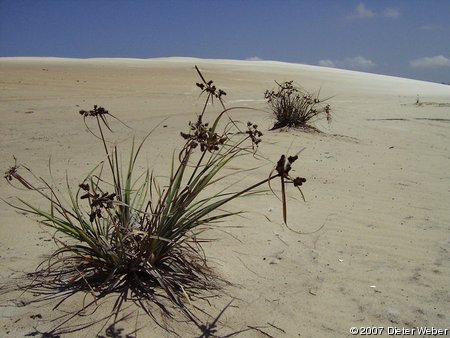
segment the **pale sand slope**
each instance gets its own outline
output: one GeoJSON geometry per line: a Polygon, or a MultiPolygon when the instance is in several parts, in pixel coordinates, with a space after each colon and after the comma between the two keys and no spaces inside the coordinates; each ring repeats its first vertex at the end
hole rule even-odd
{"type": "MultiPolygon", "coordinates": [[[[280,202],[270,194],[238,201],[228,208],[249,212],[222,225],[243,227],[227,230],[232,236],[213,230],[209,236],[221,239],[206,246],[206,254],[219,273],[233,284],[222,299],[215,300],[207,310],[214,316],[235,296],[234,304],[223,314],[219,335],[254,326],[275,337],[346,337],[351,326],[446,327],[450,321],[450,126],[450,86],[320,67],[269,62],[228,61],[172,58],[148,60],[80,60],[41,58],[2,58],[0,62],[0,154],[3,172],[14,163],[12,155],[48,179],[48,162],[50,155],[55,182],[63,184],[66,171],[74,185],[100,160],[94,154],[101,151],[101,145],[89,135],[78,114],[79,109],[91,109],[94,104],[102,105],[135,129],[116,133],[121,140],[132,134],[141,137],[165,117],[170,117],[151,135],[142,158],[161,175],[167,175],[173,149],[181,144],[179,133],[201,108],[194,65],[199,65],[205,76],[227,92],[227,106],[242,105],[264,109],[263,92],[275,85],[274,81],[294,80],[311,91],[321,88],[321,97],[329,96],[335,119],[330,127],[323,121],[317,125],[325,134],[267,131],[273,122],[265,111],[239,110],[233,115],[237,120],[256,122],[265,133],[260,151],[275,163],[281,154],[306,147],[295,167],[295,174],[308,178],[303,190],[307,200],[304,204],[294,189],[289,189],[289,219],[291,228],[310,233],[326,223],[320,231],[307,235],[295,234],[282,225],[280,202]],[[423,106],[414,105],[418,94],[423,106]]],[[[47,234],[30,218],[24,217],[0,202],[0,270],[2,282],[9,282],[14,271],[31,272],[54,247],[47,234]]],[[[43,332],[53,326],[47,321],[59,315],[48,306],[15,307],[8,300],[12,295],[3,295],[0,300],[1,328],[4,336],[20,337],[33,332],[43,332]]],[[[142,313],[138,319],[139,337],[160,337],[163,333],[142,313]]],[[[32,195],[13,189],[1,179],[2,198],[12,202],[15,195],[33,200],[32,195]]],[[[242,185],[267,177],[273,164],[269,163],[244,178],[242,185]]],[[[235,168],[246,168],[263,164],[250,158],[231,165],[235,168]]],[[[118,326],[130,332],[137,322],[134,317],[118,326]]],[[[72,335],[89,337],[98,331],[98,326],[72,335]]],[[[252,330],[241,335],[247,337],[264,337],[260,331],[252,330]]],[[[67,302],[72,310],[82,303],[81,297],[67,302]]],[[[185,337],[200,333],[194,330],[182,332],[185,337]]]]}

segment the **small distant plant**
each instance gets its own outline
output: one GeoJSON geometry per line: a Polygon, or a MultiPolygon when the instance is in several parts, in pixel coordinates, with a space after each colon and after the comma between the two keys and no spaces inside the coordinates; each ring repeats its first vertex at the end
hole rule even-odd
{"type": "Polygon", "coordinates": [[[331,121],[331,108],[329,104],[324,105],[318,94],[314,95],[295,85],[293,81],[288,81],[281,83],[276,82],[278,86],[276,90],[266,90],[264,96],[275,118],[275,123],[271,130],[287,127],[310,129],[318,131],[311,123],[322,118],[326,118],[329,124],[331,121]]]}
{"type": "Polygon", "coordinates": [[[229,118],[228,113],[231,109],[225,109],[222,97],[227,94],[214,86],[213,81],[207,81],[196,67],[201,80],[197,85],[206,96],[204,107],[195,122],[189,123],[189,130],[180,134],[186,142],[177,156],[173,156],[168,182],[161,186],[149,168],[138,175],[136,171],[136,164],[147,137],[137,146],[133,141],[127,164],[124,168],[120,162],[120,151],[116,145],[110,150],[105,132],[111,130],[108,119],[115,117],[102,107],[94,106],[93,110],[79,112],[88,126],[92,119],[99,133],[94,133],[92,127],[87,128],[101,141],[106,158],[83,179],[75,190],[67,183],[68,199],[46,181],[33,175],[30,169],[16,164],[5,173],[5,178],[10,182],[16,181],[23,187],[36,193],[49,203],[49,209],[42,209],[22,199],[15,208],[37,216],[42,224],[56,231],[54,239],[58,247],[48,260],[41,265],[37,271],[27,276],[33,280],[29,289],[35,293],[46,295],[50,293],[60,294],[65,300],[77,292],[92,293],[94,300],[82,309],[97,305],[96,301],[112,293],[119,294],[113,310],[116,319],[124,301],[131,300],[141,307],[154,319],[152,304],[171,317],[173,308],[179,309],[190,320],[198,321],[189,307],[195,299],[204,299],[205,292],[217,290],[221,281],[208,266],[198,235],[203,230],[240,212],[223,211],[222,207],[234,199],[256,193],[257,188],[276,179],[280,180],[282,190],[283,218],[286,224],[286,208],[285,189],[288,184],[292,184],[299,189],[306,180],[300,177],[290,177],[291,166],[299,157],[282,155],[273,171],[265,178],[252,185],[233,192],[231,186],[217,193],[208,193],[208,188],[228,175],[221,173],[231,161],[241,156],[255,154],[262,135],[255,124],[247,122],[245,133],[237,132],[238,124],[229,118]],[[219,100],[224,108],[210,124],[205,121],[206,108],[213,99],[219,100]]]}
{"type": "Polygon", "coordinates": [[[415,104],[417,106],[422,106],[422,102],[420,100],[419,94],[417,94],[417,96],[415,104]]]}

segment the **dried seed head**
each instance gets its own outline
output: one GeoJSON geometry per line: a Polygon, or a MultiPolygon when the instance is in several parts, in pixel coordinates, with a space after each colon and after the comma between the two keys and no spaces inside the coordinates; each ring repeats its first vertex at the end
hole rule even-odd
{"type": "Polygon", "coordinates": [[[306,182],[306,179],[301,177],[296,177],[293,181],[294,186],[302,186],[303,183],[306,182]]]}
{"type": "Polygon", "coordinates": [[[293,163],[298,159],[298,155],[294,155],[296,156],[290,156],[288,157],[288,161],[291,165],[293,163]]]}
{"type": "Polygon", "coordinates": [[[180,134],[183,138],[187,140],[188,139],[192,136],[189,134],[185,134],[187,133],[180,132],[180,134]]]}
{"type": "Polygon", "coordinates": [[[285,155],[283,154],[278,161],[276,167],[276,171],[277,171],[279,175],[284,176],[285,168],[285,155]]]}
{"type": "Polygon", "coordinates": [[[79,113],[85,117],[90,117],[103,116],[109,114],[109,113],[105,108],[95,105],[94,104],[94,109],[89,111],[84,110],[80,110],[79,113]]]}
{"type": "Polygon", "coordinates": [[[10,181],[11,181],[15,174],[16,174],[17,170],[18,167],[16,165],[12,167],[7,171],[5,172],[4,177],[6,179],[10,181]]]}
{"type": "Polygon", "coordinates": [[[249,121],[248,120],[247,125],[248,131],[247,129],[246,134],[248,134],[252,142],[252,147],[255,151],[255,147],[261,142],[260,136],[261,138],[262,134],[257,128],[258,126],[249,121]]]}

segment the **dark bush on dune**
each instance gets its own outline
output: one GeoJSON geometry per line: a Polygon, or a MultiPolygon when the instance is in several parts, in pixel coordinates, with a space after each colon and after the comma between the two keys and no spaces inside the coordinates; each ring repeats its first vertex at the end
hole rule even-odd
{"type": "Polygon", "coordinates": [[[293,81],[288,81],[281,83],[276,82],[278,87],[274,90],[267,90],[264,96],[272,112],[275,119],[275,123],[271,130],[287,127],[300,128],[314,130],[318,130],[310,124],[325,117],[330,124],[331,120],[331,108],[329,104],[324,105],[323,100],[319,99],[319,94],[314,95],[295,85],[293,81]]]}

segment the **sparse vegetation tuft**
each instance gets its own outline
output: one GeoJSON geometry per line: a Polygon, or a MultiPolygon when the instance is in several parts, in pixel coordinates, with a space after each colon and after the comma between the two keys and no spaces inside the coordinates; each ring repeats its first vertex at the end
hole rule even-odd
{"type": "Polygon", "coordinates": [[[106,159],[97,166],[74,188],[67,183],[67,198],[45,180],[34,175],[29,168],[15,164],[4,174],[7,180],[34,192],[48,202],[48,209],[38,207],[22,199],[14,207],[38,217],[40,223],[55,231],[54,240],[58,248],[36,271],[27,276],[32,279],[28,289],[47,298],[49,294],[59,295],[62,299],[57,306],[77,292],[91,293],[95,300],[85,304],[81,310],[97,306],[97,301],[111,294],[118,294],[111,316],[117,317],[125,301],[133,301],[158,322],[154,315],[154,305],[169,317],[180,312],[197,324],[198,319],[191,310],[195,301],[208,298],[214,291],[219,289],[222,281],[209,267],[198,236],[201,231],[240,212],[223,211],[222,207],[234,199],[257,193],[257,188],[276,179],[281,181],[284,222],[287,218],[285,191],[287,184],[292,184],[299,189],[306,180],[300,177],[290,177],[291,166],[299,157],[282,155],[273,171],[267,177],[236,191],[231,191],[231,187],[215,193],[208,193],[209,188],[225,177],[224,169],[232,161],[247,155],[255,155],[262,135],[255,124],[247,122],[245,134],[238,130],[238,123],[230,119],[222,98],[226,93],[215,87],[212,81],[207,81],[196,67],[201,80],[197,85],[205,96],[205,104],[194,122],[189,123],[189,130],[180,134],[186,142],[178,154],[173,156],[168,181],[161,185],[149,169],[137,174],[136,164],[148,136],[138,144],[133,141],[126,166],[120,163],[121,154],[118,146],[108,147],[107,133],[111,131],[109,119],[115,117],[102,107],[95,106],[93,110],[79,112],[92,134],[102,142],[104,154],[98,156],[106,159]],[[206,109],[213,99],[219,100],[224,108],[211,123],[206,122],[206,109]],[[95,134],[92,125],[99,131],[95,134]]]}
{"type": "Polygon", "coordinates": [[[318,131],[312,124],[312,123],[325,117],[330,124],[331,122],[331,108],[329,104],[323,105],[324,100],[319,99],[319,94],[313,95],[300,87],[295,85],[293,81],[287,81],[280,84],[276,82],[278,87],[274,90],[266,90],[264,97],[268,104],[272,112],[275,119],[275,123],[271,130],[287,127],[300,128],[318,131]]]}

